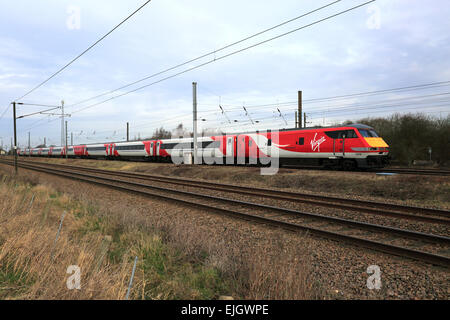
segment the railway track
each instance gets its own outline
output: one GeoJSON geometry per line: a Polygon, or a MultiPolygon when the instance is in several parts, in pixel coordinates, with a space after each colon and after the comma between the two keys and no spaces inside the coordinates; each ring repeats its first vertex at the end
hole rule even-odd
{"type": "MultiPolygon", "coordinates": [[[[193,180],[171,177],[130,172],[106,170],[101,169],[59,164],[51,164],[52,167],[69,168],[88,172],[112,175],[136,179],[161,182],[176,185],[180,185],[230,193],[236,193],[245,195],[262,197],[326,207],[366,213],[367,214],[385,216],[408,220],[450,225],[450,211],[444,210],[418,207],[376,202],[372,201],[351,199],[284,191],[271,189],[253,187],[234,185],[203,181],[193,180]]],[[[23,161],[26,163],[35,163],[37,162],[23,161]]],[[[38,163],[45,165],[44,161],[38,163]]]]}
{"type": "MultiPolygon", "coordinates": [[[[444,176],[450,176],[450,170],[436,169],[426,169],[404,168],[385,168],[381,169],[371,169],[356,171],[357,172],[362,172],[385,173],[408,174],[419,175],[444,176]]],[[[293,165],[284,164],[280,168],[291,169],[296,169],[315,170],[330,171],[334,171],[338,169],[325,168],[317,166],[293,165]]],[[[126,160],[128,161],[141,162],[145,162],[145,160],[126,160]]],[[[14,158],[8,156],[7,158],[12,159],[14,158]]],[[[349,172],[355,172],[354,170],[349,172]]]]}
{"type": "MultiPolygon", "coordinates": [[[[450,170],[428,169],[401,168],[384,168],[382,169],[368,169],[364,172],[385,173],[407,174],[420,175],[444,176],[450,176],[450,170]]],[[[319,170],[334,170],[332,169],[323,168],[315,166],[307,166],[287,165],[283,165],[282,168],[296,169],[319,170]]]]}
{"type": "MultiPolygon", "coordinates": [[[[221,197],[217,197],[196,192],[185,191],[127,180],[120,179],[113,171],[67,166],[38,163],[32,163],[20,161],[19,166],[27,169],[92,183],[106,187],[171,201],[205,210],[280,228],[298,232],[305,232],[330,239],[341,241],[362,247],[443,266],[450,267],[450,238],[442,236],[377,225],[346,219],[271,206],[221,197]]],[[[129,180],[129,175],[120,177],[129,180]]],[[[0,161],[12,165],[10,161],[0,161]]]]}
{"type": "Polygon", "coordinates": [[[446,176],[450,176],[450,171],[448,170],[428,169],[420,169],[400,168],[389,168],[387,169],[381,169],[374,171],[377,172],[395,173],[402,174],[406,174],[425,175],[446,176]]]}

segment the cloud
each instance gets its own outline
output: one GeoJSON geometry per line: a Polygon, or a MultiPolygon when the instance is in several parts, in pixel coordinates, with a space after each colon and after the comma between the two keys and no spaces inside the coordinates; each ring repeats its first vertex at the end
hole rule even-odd
{"type": "MultiPolygon", "coordinates": [[[[374,4],[380,11],[380,28],[368,28],[367,22],[373,12],[363,8],[206,66],[180,76],[73,115],[69,120],[70,130],[76,132],[106,131],[109,135],[117,129],[123,130],[127,122],[142,133],[150,132],[161,125],[170,128],[182,121],[190,127],[192,106],[192,81],[198,82],[200,115],[209,120],[201,124],[215,127],[227,122],[217,105],[221,103],[231,116],[243,122],[248,120],[240,107],[289,101],[296,101],[297,91],[302,90],[305,99],[404,86],[450,79],[449,7],[446,1],[439,0],[426,7],[421,0],[405,0],[397,1],[379,0],[374,4]]],[[[28,101],[58,105],[63,98],[67,106],[84,99],[118,87],[218,48],[324,4],[328,1],[285,0],[275,3],[253,0],[244,1],[230,0],[194,0],[190,1],[166,0],[154,1],[65,71],[28,97],[28,101]]],[[[73,58],[139,6],[144,1],[34,1],[18,0],[4,3],[0,15],[0,114],[11,100],[25,93],[73,58]],[[67,29],[67,8],[74,5],[80,7],[80,29],[67,29]]],[[[342,2],[320,13],[294,22],[236,47],[238,49],[306,24],[361,2],[356,0],[342,2]]],[[[269,119],[262,125],[277,126],[284,124],[274,107],[249,108],[252,116],[269,119]]],[[[42,126],[30,129],[35,133],[59,142],[59,120],[51,122],[42,121],[42,126]]],[[[9,113],[0,123],[0,136],[8,137],[11,133],[9,113]]],[[[279,107],[292,125],[296,105],[279,107]]],[[[25,136],[27,127],[40,118],[20,122],[19,128],[25,136]]],[[[67,108],[68,113],[103,99],[99,98],[72,108],[67,108]]],[[[123,92],[162,78],[160,76],[119,92],[123,92]]],[[[304,104],[305,112],[314,112],[314,105],[304,104]]],[[[216,53],[216,57],[232,52],[235,48],[216,53]]]]}

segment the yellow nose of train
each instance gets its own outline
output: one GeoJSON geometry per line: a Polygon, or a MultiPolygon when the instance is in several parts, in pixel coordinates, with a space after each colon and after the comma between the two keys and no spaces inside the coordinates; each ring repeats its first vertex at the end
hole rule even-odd
{"type": "Polygon", "coordinates": [[[379,137],[372,137],[370,138],[364,138],[367,143],[368,143],[370,147],[379,148],[386,148],[390,146],[381,138],[379,137]]]}

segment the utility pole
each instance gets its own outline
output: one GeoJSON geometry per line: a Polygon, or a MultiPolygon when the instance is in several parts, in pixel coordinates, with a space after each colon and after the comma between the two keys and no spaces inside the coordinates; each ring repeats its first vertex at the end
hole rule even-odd
{"type": "Polygon", "coordinates": [[[304,128],[306,128],[306,122],[307,124],[306,117],[306,111],[304,114],[304,128]]]}
{"type": "Polygon", "coordinates": [[[61,107],[62,111],[61,116],[61,146],[65,145],[64,144],[65,139],[64,138],[64,134],[65,136],[64,131],[64,100],[62,100],[61,103],[61,107]]]}
{"type": "Polygon", "coordinates": [[[65,131],[66,133],[64,141],[65,140],[66,155],[66,159],[68,158],[68,154],[67,149],[68,151],[67,146],[68,148],[67,141],[67,121],[65,121],[65,131]]]}
{"type": "Polygon", "coordinates": [[[46,137],[44,137],[44,147],[46,147],[46,137]]]}
{"type": "Polygon", "coordinates": [[[30,158],[31,156],[30,151],[31,147],[30,132],[28,132],[28,154],[30,158]]]}
{"type": "Polygon", "coordinates": [[[193,134],[194,154],[194,164],[198,164],[197,149],[198,149],[197,140],[197,83],[193,81],[193,134]]]}
{"type": "Polygon", "coordinates": [[[15,172],[17,175],[18,170],[17,163],[17,142],[16,123],[16,102],[13,102],[13,110],[14,128],[14,147],[13,145],[14,161],[15,172]]]}
{"type": "Polygon", "coordinates": [[[71,144],[73,147],[73,132],[71,132],[71,144]]]}
{"type": "Polygon", "coordinates": [[[129,122],[127,122],[127,142],[129,142],[129,122]]]}
{"type": "Polygon", "coordinates": [[[299,128],[303,128],[302,123],[302,91],[298,91],[298,126],[299,128]]]}

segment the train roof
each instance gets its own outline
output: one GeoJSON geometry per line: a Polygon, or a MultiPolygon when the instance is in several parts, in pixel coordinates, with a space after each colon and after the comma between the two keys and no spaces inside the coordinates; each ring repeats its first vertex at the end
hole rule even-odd
{"type": "MultiPolygon", "coordinates": [[[[303,128],[296,128],[274,129],[258,130],[237,132],[224,133],[227,135],[236,135],[249,133],[260,132],[266,132],[270,130],[272,132],[300,131],[304,130],[323,129],[334,129],[346,127],[352,127],[358,129],[374,129],[369,126],[364,124],[360,124],[356,123],[356,124],[343,125],[335,126],[325,126],[327,127],[319,126],[303,128]]],[[[144,143],[144,141],[167,140],[169,139],[146,139],[144,140],[122,141],[115,141],[99,143],[84,144],[80,144],[87,146],[101,145],[113,143],[117,144],[130,143],[137,143],[139,142],[144,143]]],[[[183,138],[168,138],[171,140],[180,140],[183,138]]],[[[198,136],[199,139],[209,137],[207,136],[198,136]]],[[[68,145],[68,148],[75,146],[81,146],[79,145],[68,145]]],[[[64,148],[62,147],[52,147],[55,148],[64,148]]],[[[184,138],[187,140],[193,138],[184,138]]],[[[39,148],[30,148],[33,149],[41,149],[39,148]]],[[[214,134],[210,136],[215,136],[214,134]]]]}
{"type": "Polygon", "coordinates": [[[373,128],[367,125],[363,124],[348,124],[350,125],[329,126],[323,127],[325,126],[319,126],[303,128],[292,128],[276,129],[256,130],[250,131],[236,132],[232,132],[228,133],[228,135],[232,135],[249,133],[258,132],[266,132],[270,130],[270,131],[275,132],[298,131],[306,130],[321,129],[334,129],[346,127],[351,127],[359,129],[373,129],[373,128]]]}

